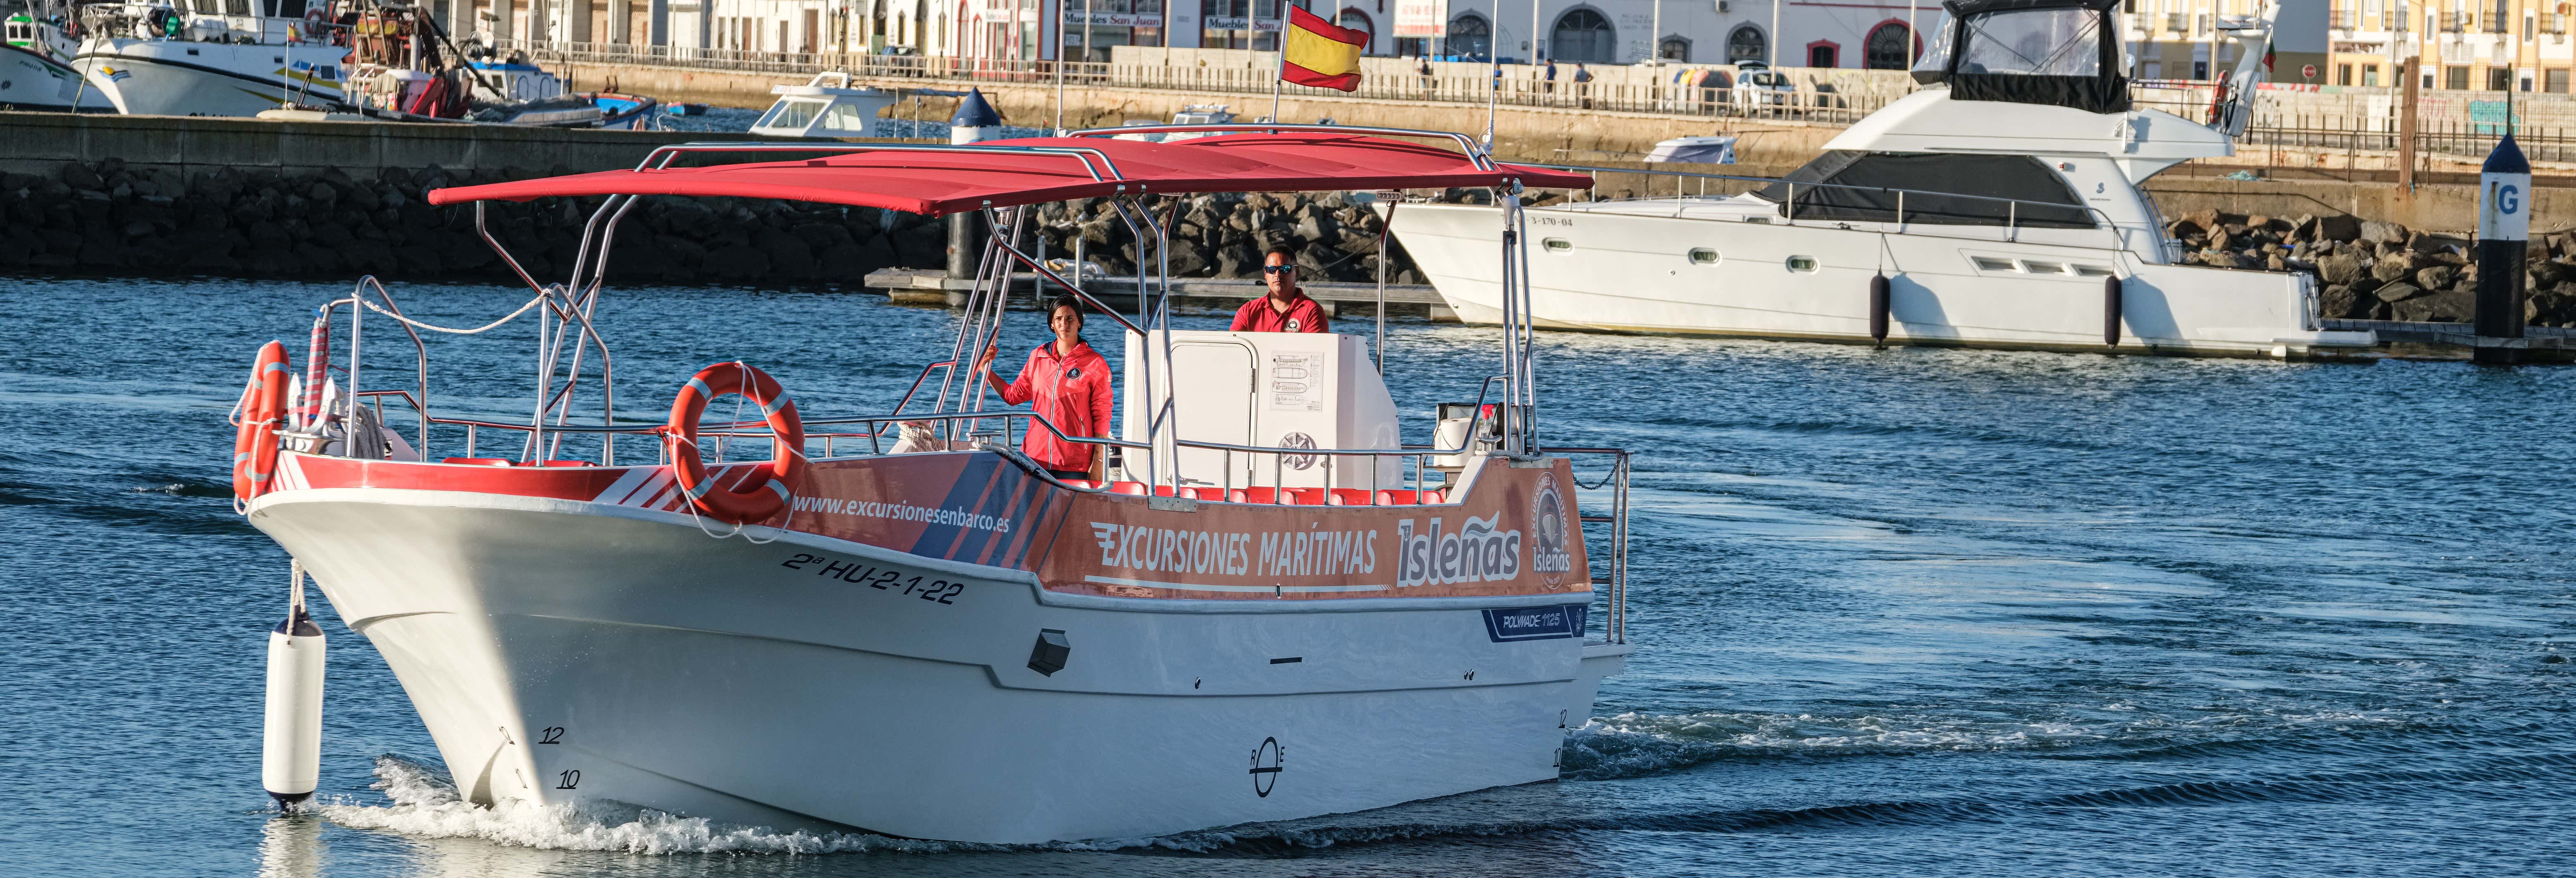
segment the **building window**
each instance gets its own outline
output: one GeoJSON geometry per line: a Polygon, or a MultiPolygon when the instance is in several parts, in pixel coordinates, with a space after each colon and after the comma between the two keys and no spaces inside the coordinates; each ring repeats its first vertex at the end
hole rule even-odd
{"type": "Polygon", "coordinates": [[[1615,63],[1617,59],[1616,30],[1600,12],[1587,8],[1577,8],[1567,12],[1556,21],[1551,36],[1552,57],[1564,61],[1604,64],[1615,63]]]}
{"type": "Polygon", "coordinates": [[[2511,89],[2512,71],[2508,68],[2489,68],[2485,90],[2492,91],[2506,91],[2511,89]]]}
{"type": "Polygon", "coordinates": [[[2362,85],[2370,87],[2377,87],[2380,83],[2380,69],[2378,65],[2364,65],[2362,85]]]}
{"type": "Polygon", "coordinates": [[[1878,70],[1905,70],[1910,68],[1917,53],[1912,45],[1915,41],[1906,25],[1900,22],[1887,22],[1879,25],[1870,32],[1865,41],[1864,68],[1878,70]]]}
{"type": "Polygon", "coordinates": [[[1444,52],[1474,60],[1485,60],[1492,45],[1491,27],[1485,18],[1478,14],[1468,13],[1452,20],[1445,40],[1444,52]]]}
{"type": "Polygon", "coordinates": [[[2565,69],[2557,69],[2544,72],[2544,88],[2546,92],[2551,93],[2564,94],[2569,93],[2570,71],[2565,69]]]}
{"type": "Polygon", "coordinates": [[[1685,63],[1690,62],[1691,42],[1688,38],[1677,36],[1667,36],[1659,42],[1658,55],[1661,60],[1685,63]]]}
{"type": "Polygon", "coordinates": [[[1829,42],[1817,42],[1809,45],[1807,59],[1809,67],[1822,68],[1833,68],[1838,67],[1839,46],[1829,42]]]}
{"type": "Polygon", "coordinates": [[[1730,32],[1727,43],[1727,63],[1738,64],[1749,62],[1767,61],[1767,42],[1762,31],[1751,25],[1743,25],[1730,32]]]}
{"type": "Polygon", "coordinates": [[[2337,74],[2338,79],[2337,84],[2343,86],[2353,85],[2353,67],[2349,64],[2338,65],[2337,74]]]}

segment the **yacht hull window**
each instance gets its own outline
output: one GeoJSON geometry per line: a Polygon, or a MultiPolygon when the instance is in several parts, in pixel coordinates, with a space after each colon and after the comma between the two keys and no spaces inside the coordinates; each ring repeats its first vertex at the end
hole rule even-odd
{"type": "Polygon", "coordinates": [[[1868,152],[1831,150],[1785,178],[1758,191],[1757,196],[1782,205],[1782,214],[1798,221],[1896,222],[1901,205],[1905,224],[2011,226],[2023,228],[2093,228],[2098,225],[2078,194],[2056,173],[2033,157],[2021,155],[1868,152]],[[1898,188],[1906,190],[1900,206],[1898,188]],[[1811,183],[1828,183],[1834,186],[1807,186],[1811,183]]]}
{"type": "Polygon", "coordinates": [[[2121,72],[2119,31],[2112,17],[2121,0],[1955,0],[1944,5],[1952,12],[1951,51],[1941,77],[1951,85],[1952,99],[2009,102],[2062,106],[2098,113],[2125,112],[2131,108],[2127,78],[2121,72]]]}

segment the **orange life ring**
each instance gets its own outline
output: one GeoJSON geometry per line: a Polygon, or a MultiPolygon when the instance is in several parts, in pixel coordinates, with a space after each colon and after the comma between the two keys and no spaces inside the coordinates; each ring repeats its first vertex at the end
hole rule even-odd
{"type": "Polygon", "coordinates": [[[796,408],[776,380],[759,370],[737,361],[710,365],[690,379],[677,395],[664,433],[677,485],[698,510],[711,517],[736,525],[760,522],[785,509],[806,468],[801,420],[796,408]],[[773,457],[766,471],[755,470],[732,488],[716,487],[698,453],[696,438],[698,420],[711,402],[727,394],[740,394],[758,406],[773,434],[773,457]]]}
{"type": "Polygon", "coordinates": [[[242,399],[233,470],[233,482],[237,498],[247,501],[265,492],[279,452],[277,433],[286,405],[287,388],[290,372],[282,342],[272,341],[259,348],[251,378],[242,399]]]}

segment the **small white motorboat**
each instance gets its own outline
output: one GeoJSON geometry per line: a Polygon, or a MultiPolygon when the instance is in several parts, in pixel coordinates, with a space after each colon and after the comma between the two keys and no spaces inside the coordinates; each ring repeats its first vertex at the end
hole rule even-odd
{"type": "Polygon", "coordinates": [[[1708,135],[1674,138],[1658,142],[1643,160],[1647,163],[1734,164],[1737,137],[1729,135],[1708,135]]]}
{"type": "Polygon", "coordinates": [[[779,98],[749,129],[750,134],[773,136],[841,138],[878,138],[891,136],[882,129],[881,112],[899,100],[899,94],[878,89],[851,86],[851,75],[845,72],[820,72],[804,85],[776,85],[770,90],[779,98]]]}

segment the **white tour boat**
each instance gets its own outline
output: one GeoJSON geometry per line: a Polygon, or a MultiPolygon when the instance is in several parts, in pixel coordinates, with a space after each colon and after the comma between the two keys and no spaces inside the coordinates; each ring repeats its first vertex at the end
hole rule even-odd
{"type": "MultiPolygon", "coordinates": [[[[1126,340],[1125,438],[1075,440],[1126,451],[1106,481],[1062,480],[1018,453],[1012,434],[1056,425],[997,405],[960,361],[996,340],[1013,267],[1083,296],[1011,243],[1043,202],[1107,196],[1154,256],[1180,198],[1206,192],[1491,187],[1513,231],[1521,187],[1584,188],[1582,175],[1494,163],[1467,138],[1424,131],[1267,126],[1175,126],[1203,136],[1172,144],[1118,140],[1129,128],[976,144],[695,144],[661,148],[638,169],[437,190],[436,205],[538,198],[605,195],[568,281],[531,286],[540,382],[526,422],[429,416],[426,346],[416,385],[361,390],[360,326],[440,330],[407,318],[378,285],[323,307],[296,387],[282,343],[264,347],[243,402],[235,484],[250,522],[280,543],[401,680],[464,796],[474,803],[622,804],[734,823],[994,843],[1130,837],[1341,812],[1557,777],[1561,740],[1588,719],[1599,679],[1624,665],[1625,451],[1543,447],[1535,431],[1530,328],[1507,306],[1494,380],[1455,388],[1433,447],[1399,445],[1398,412],[1359,336],[1171,331],[1168,279],[1148,269],[1134,315],[1095,305],[1094,320],[1126,340]],[[770,375],[711,350],[706,371],[657,379],[680,390],[668,425],[611,419],[608,341],[589,330],[619,218],[642,195],[770,197],[939,214],[979,210],[995,229],[947,362],[927,363],[895,411],[839,417],[801,410],[770,375]],[[794,153],[796,160],[678,168],[674,156],[723,152],[794,153]],[[741,392],[760,420],[700,424],[710,398],[741,392]],[[1578,457],[1603,484],[1597,515],[1577,511],[1578,457]],[[344,339],[345,371],[324,380],[335,339],[344,339]],[[572,416],[575,395],[598,401],[597,417],[572,416]],[[412,405],[408,436],[385,426],[412,405]]],[[[273,636],[270,791],[287,801],[310,792],[320,632],[297,616],[273,636]]],[[[781,369],[786,384],[847,380],[781,369]]]]}
{"type": "MultiPolygon", "coordinates": [[[[1562,204],[1529,210],[1532,315],[1541,326],[1592,330],[1999,347],[2274,356],[2376,343],[2373,332],[2323,331],[2310,275],[2189,266],[2141,184],[2162,170],[2192,159],[2230,155],[2246,123],[2271,16],[2227,23],[2245,56],[2206,126],[2160,110],[2132,108],[2122,66],[2116,0],[1950,0],[1948,32],[1918,77],[1947,84],[1904,97],[1827,142],[1824,155],[1784,180],[1643,171],[1676,186],[1674,196],[1562,204]],[[1730,197],[1680,194],[1694,177],[1703,183],[1753,182],[1759,189],[1730,197]]],[[[1490,205],[1408,204],[1392,231],[1462,321],[1492,323],[1501,320],[1497,275],[1485,259],[1499,221],[1490,205]]]]}

